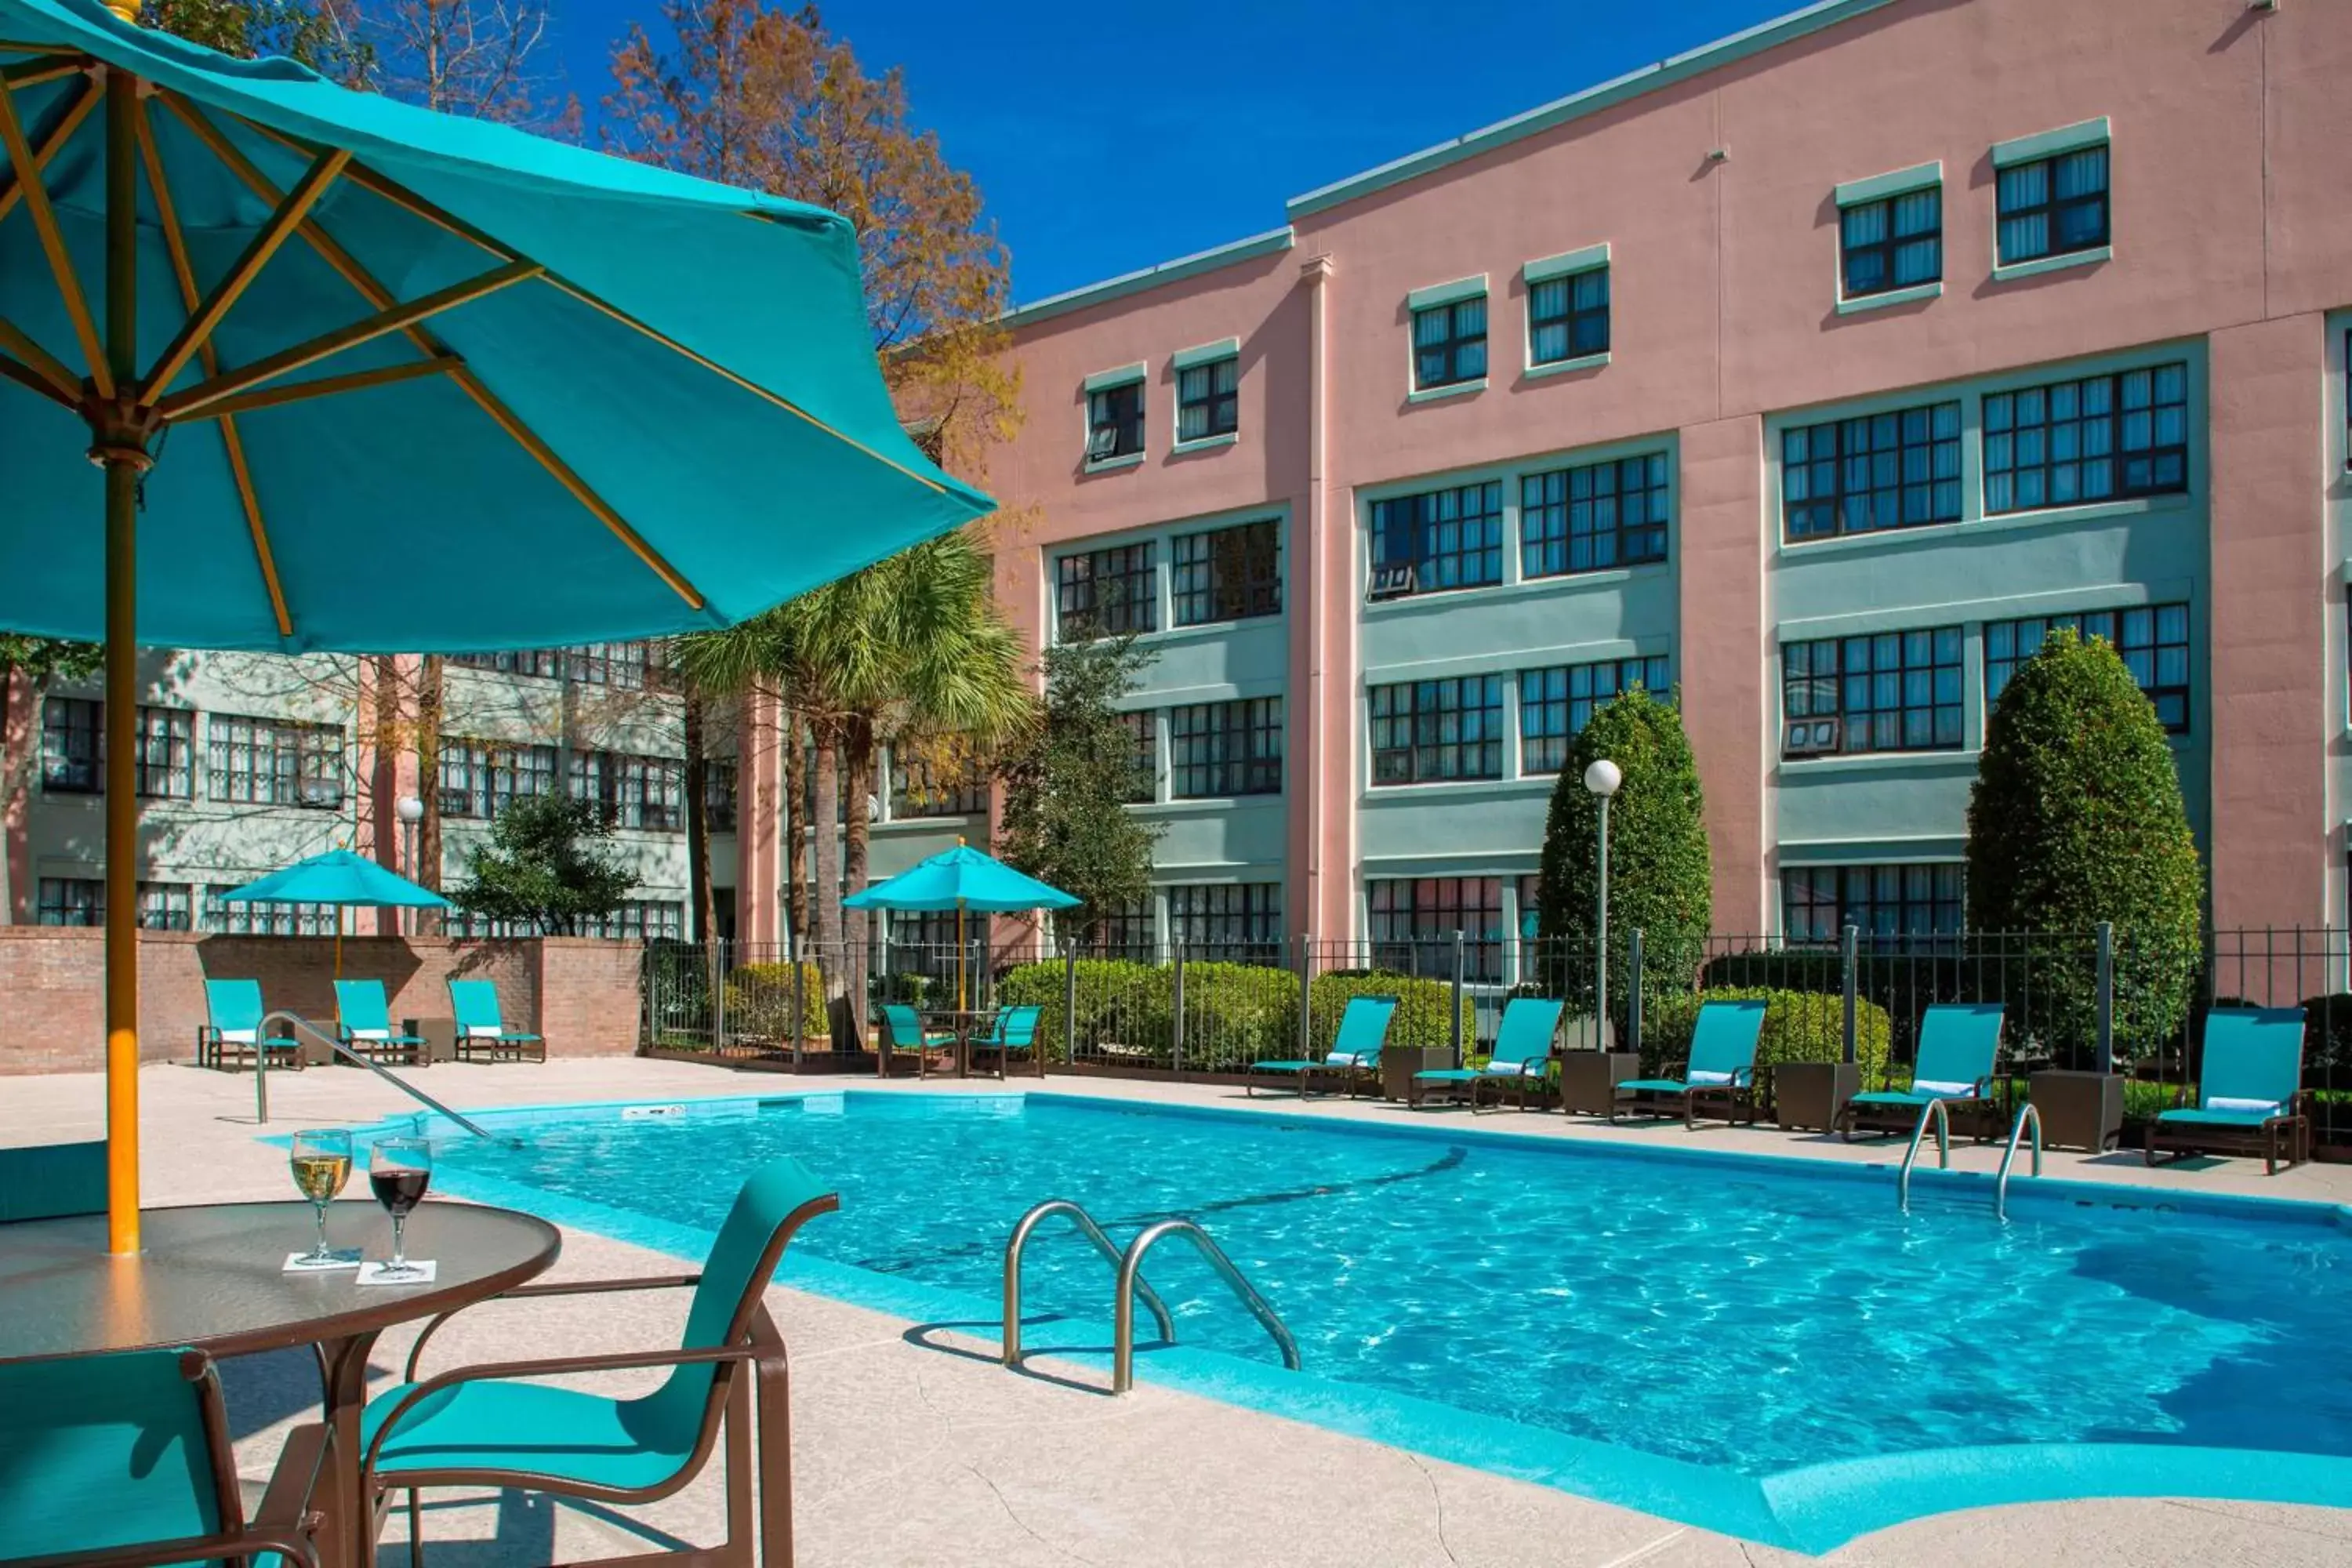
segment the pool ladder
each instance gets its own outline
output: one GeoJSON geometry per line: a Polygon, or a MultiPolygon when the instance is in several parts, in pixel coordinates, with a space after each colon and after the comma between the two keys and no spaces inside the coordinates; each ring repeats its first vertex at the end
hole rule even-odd
{"type": "MultiPolygon", "coordinates": [[[[2026,1130],[2032,1128],[2031,1174],[2039,1178],[2042,1168],[2042,1128],[2039,1110],[2029,1100],[2021,1106],[2013,1122],[1998,1171],[1995,1193],[1996,1217],[2006,1223],[2006,1193],[2011,1169],[2026,1130]]],[[[1924,1105],[1898,1173],[1898,1202],[1902,1212],[1908,1214],[1911,1172],[1918,1158],[1931,1120],[1936,1127],[1939,1169],[1948,1169],[1950,1127],[1945,1101],[1936,1099],[1924,1105]]]]}
{"type": "Polygon", "coordinates": [[[266,1014],[255,1029],[255,1083],[257,1123],[265,1125],[269,1121],[268,1090],[268,1048],[273,1026],[285,1026],[297,1036],[307,1036],[334,1057],[368,1069],[415,1100],[463,1130],[487,1141],[519,1147],[520,1140],[494,1134],[367,1057],[353,1051],[339,1037],[291,1011],[278,1010],[266,1014]]]}
{"type": "Polygon", "coordinates": [[[1003,1268],[1003,1313],[1000,1360],[1010,1369],[1021,1362],[1021,1298],[1022,1267],[1027,1242],[1039,1223],[1064,1215],[1115,1268],[1113,1394],[1128,1393],[1133,1386],[1134,1306],[1139,1295],[1152,1316],[1165,1342],[1175,1341],[1173,1320],[1160,1297],[1140,1276],[1141,1264],[1150,1249],[1168,1235],[1185,1237],[1275,1341],[1286,1370],[1298,1371],[1303,1363],[1294,1337],[1277,1313],[1202,1227],[1189,1219],[1171,1218],[1149,1225],[1121,1251],[1080,1204],[1055,1197],[1035,1205],[1021,1218],[1007,1244],[1003,1268]]]}

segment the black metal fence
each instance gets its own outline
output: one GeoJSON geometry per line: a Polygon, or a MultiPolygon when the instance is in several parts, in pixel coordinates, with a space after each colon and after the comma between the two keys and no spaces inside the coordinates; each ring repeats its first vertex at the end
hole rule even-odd
{"type": "MultiPolygon", "coordinates": [[[[1048,1062],[1080,1070],[1200,1076],[1236,1073],[1254,1062],[1328,1052],[1348,996],[1393,994],[1402,1001],[1388,1043],[1466,1061],[1482,1055],[1514,995],[1549,995],[1568,1003],[1564,1048],[1594,1045],[1604,978],[1591,942],[1449,936],[1386,940],[1140,944],[1026,960],[990,953],[985,943],[800,946],[651,944],[645,958],[643,1039],[647,1046],[740,1058],[868,1051],[881,1005],[902,1002],[922,1009],[1038,1005],[1048,1062]]],[[[1698,1003],[1728,994],[1777,996],[1800,1037],[1780,1047],[1805,1058],[1856,1061],[1870,1086],[1906,1083],[1925,1010],[1938,1003],[2000,1003],[2005,1009],[2001,1073],[2017,1083],[2042,1068],[2114,1071],[2125,1079],[2127,1118],[2136,1123],[2188,1095],[2197,1079],[2203,1016],[2212,1005],[2302,1006],[2306,1019],[2305,1080],[2317,1143],[2352,1148],[2352,937],[2342,929],[2218,931],[2190,941],[2156,940],[2103,927],[2089,931],[1885,935],[1847,929],[1836,943],[1633,931],[1612,935],[1605,982],[1609,1040],[1661,1060],[1686,1043],[1698,1003]]]]}

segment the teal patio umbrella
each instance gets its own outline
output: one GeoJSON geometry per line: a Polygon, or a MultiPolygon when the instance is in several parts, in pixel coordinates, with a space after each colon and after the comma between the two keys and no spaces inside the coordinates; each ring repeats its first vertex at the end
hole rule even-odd
{"type": "Polygon", "coordinates": [[[969,846],[960,837],[956,847],[926,859],[908,870],[842,900],[845,909],[958,913],[958,1009],[966,1006],[966,988],[963,945],[965,912],[1020,912],[1072,908],[1082,902],[1076,897],[1028,876],[969,846]]]}
{"type": "MultiPolygon", "coordinates": [[[[313,857],[219,896],[222,902],[277,902],[319,904],[346,907],[450,908],[448,900],[351,850],[339,849],[313,857]]],[[[335,940],[335,975],[340,978],[341,926],[338,920],[335,940]]]]}
{"type": "Polygon", "coordinates": [[[236,60],[134,26],[135,0],[0,0],[0,627],[106,642],[110,1247],[136,1250],[135,649],[139,644],[280,651],[462,651],[623,639],[726,625],[985,512],[989,500],[929,465],[901,430],[877,365],[852,227],[838,216],[342,89],[287,60],[236,60]]]}

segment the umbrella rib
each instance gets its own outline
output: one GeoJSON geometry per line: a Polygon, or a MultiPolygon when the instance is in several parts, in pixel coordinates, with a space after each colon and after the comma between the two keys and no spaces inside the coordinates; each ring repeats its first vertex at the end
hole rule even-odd
{"type": "Polygon", "coordinates": [[[5,379],[66,408],[79,410],[77,398],[66,395],[51,381],[19,361],[5,355],[0,355],[0,379],[5,379]]]}
{"type": "Polygon", "coordinates": [[[87,56],[53,54],[38,57],[0,68],[0,83],[11,89],[29,89],[88,71],[93,63],[87,56]]]}
{"type": "Polygon", "coordinates": [[[0,151],[5,152],[13,168],[30,173],[20,176],[15,188],[21,191],[89,366],[89,377],[100,400],[111,401],[116,390],[103,344],[42,179],[39,162],[28,142],[11,93],[0,92],[0,151]]]}
{"type": "MultiPolygon", "coordinates": [[[[87,83],[76,95],[58,120],[34,149],[34,168],[44,169],[94,110],[103,96],[87,83]]],[[[26,181],[20,173],[0,190],[0,221],[4,219],[25,195],[26,181]]]]}
{"type": "MultiPolygon", "coordinates": [[[[220,426],[224,448],[256,555],[257,563],[280,637],[291,637],[293,626],[241,436],[233,418],[223,416],[220,426]]],[[[193,268],[145,100],[142,100],[133,124],[184,309],[194,311],[199,297],[193,268]]],[[[218,374],[218,355],[208,340],[197,346],[207,376],[218,374]]]]}
{"type": "Polygon", "coordinates": [[[188,320],[145,379],[139,401],[153,405],[200,348],[207,344],[213,332],[287,239],[290,237],[352,158],[350,151],[334,150],[317,158],[297,185],[279,203],[270,218],[201,305],[191,305],[188,320]]]}
{"type": "Polygon", "coordinates": [[[82,390],[81,384],[64,364],[15,324],[0,317],[0,347],[5,347],[68,406],[79,406],[82,390]]]}
{"type": "Polygon", "coordinates": [[[181,416],[177,423],[187,424],[215,418],[225,418],[253,411],[439,374],[454,374],[464,362],[454,353],[446,353],[332,377],[320,377],[288,384],[276,385],[224,398],[181,416]]]}
{"type": "Polygon", "coordinates": [[[538,276],[543,271],[536,263],[520,262],[502,266],[407,302],[381,310],[376,314],[211,378],[154,405],[165,420],[177,419],[238,393],[538,276]]]}

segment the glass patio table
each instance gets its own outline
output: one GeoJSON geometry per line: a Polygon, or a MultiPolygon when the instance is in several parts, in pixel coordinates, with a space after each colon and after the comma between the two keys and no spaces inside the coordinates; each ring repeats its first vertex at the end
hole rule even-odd
{"type": "MultiPolygon", "coordinates": [[[[109,1256],[104,1215],[0,1225],[0,1364],[142,1349],[193,1347],[222,1358],[305,1345],[313,1346],[320,1363],[325,1418],[334,1436],[317,1542],[322,1568],[357,1568],[370,1558],[366,1500],[359,1495],[359,1433],[370,1352],[382,1331],[492,1298],[547,1270],[561,1253],[561,1233],[541,1219],[517,1212],[450,1202],[421,1203],[407,1218],[407,1252],[437,1264],[434,1280],[417,1285],[358,1287],[353,1270],[284,1273],[287,1253],[308,1250],[312,1237],[311,1205],[297,1201],[164,1207],[142,1211],[142,1253],[127,1258],[109,1256]]],[[[353,1200],[329,1205],[326,1224],[329,1244],[383,1252],[389,1223],[376,1204],[353,1200]]]]}
{"type": "Polygon", "coordinates": [[[993,1007],[976,1008],[925,1008],[920,1011],[920,1019],[926,1031],[936,1026],[953,1033],[956,1040],[957,1074],[961,1078],[970,1078],[973,1036],[991,1028],[1000,1009],[993,1007]]]}

